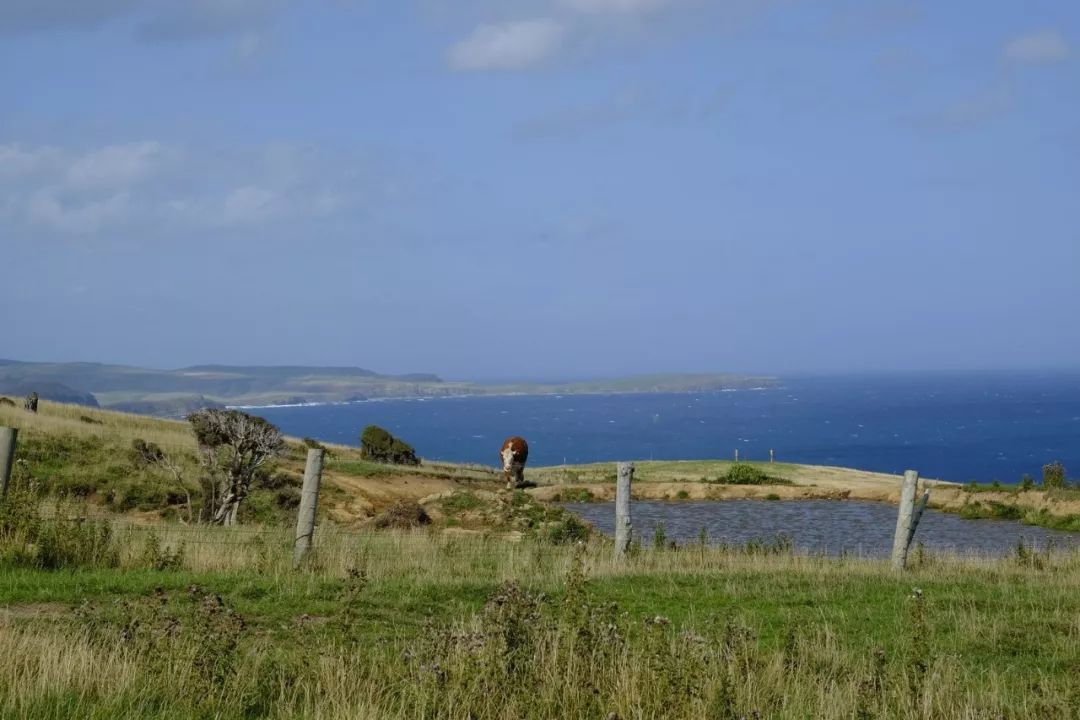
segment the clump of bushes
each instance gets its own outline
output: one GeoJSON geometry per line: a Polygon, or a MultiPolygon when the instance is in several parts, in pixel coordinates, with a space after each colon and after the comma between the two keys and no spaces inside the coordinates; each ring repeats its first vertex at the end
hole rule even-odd
{"type": "Polygon", "coordinates": [[[721,484],[740,485],[791,485],[791,481],[781,478],[770,476],[755,466],[749,463],[737,463],[731,465],[727,473],[710,482],[721,484]]]}
{"type": "Polygon", "coordinates": [[[362,459],[385,463],[404,465],[419,465],[420,461],[411,445],[396,437],[381,427],[374,425],[369,425],[363,431],[360,437],[361,455],[362,459]]]}

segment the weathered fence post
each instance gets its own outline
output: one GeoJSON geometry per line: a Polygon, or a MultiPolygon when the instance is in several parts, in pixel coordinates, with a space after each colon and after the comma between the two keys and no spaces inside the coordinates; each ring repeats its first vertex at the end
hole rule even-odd
{"type": "Polygon", "coordinates": [[[631,541],[632,527],[630,504],[631,494],[631,485],[634,472],[634,464],[627,462],[619,462],[617,468],[617,477],[615,510],[616,514],[615,525],[615,554],[617,558],[622,557],[628,552],[631,541]]]}
{"type": "Polygon", "coordinates": [[[915,500],[918,481],[918,472],[913,470],[907,470],[904,475],[902,483],[899,508],[891,559],[893,570],[901,570],[905,569],[908,552],[915,530],[929,497],[929,490],[927,490],[916,513],[915,500]]]}
{"type": "Polygon", "coordinates": [[[927,486],[920,501],[916,503],[913,512],[912,520],[910,525],[906,542],[905,558],[906,560],[907,549],[909,549],[913,539],[916,529],[927,506],[930,494],[930,490],[927,486]]]}
{"type": "Polygon", "coordinates": [[[737,464],[739,461],[739,451],[737,447],[734,451],[734,460],[737,464]]]}
{"type": "Polygon", "coordinates": [[[17,429],[6,427],[0,427],[0,500],[6,497],[8,490],[14,460],[17,438],[17,429]]]}
{"type": "Polygon", "coordinates": [[[308,452],[298,516],[294,552],[294,567],[299,567],[312,546],[318,498],[324,455],[324,450],[320,448],[311,448],[308,452]]]}
{"type": "Polygon", "coordinates": [[[774,463],[774,458],[775,458],[773,449],[769,450],[770,463],[774,463]]]}

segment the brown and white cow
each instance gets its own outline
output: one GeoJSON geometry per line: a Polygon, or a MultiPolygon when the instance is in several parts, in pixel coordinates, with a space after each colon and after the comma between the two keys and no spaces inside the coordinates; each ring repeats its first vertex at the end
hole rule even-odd
{"type": "Polygon", "coordinates": [[[500,449],[500,460],[502,464],[504,478],[506,482],[506,489],[510,490],[524,486],[524,470],[528,457],[528,445],[524,439],[516,435],[505,440],[500,449]]]}

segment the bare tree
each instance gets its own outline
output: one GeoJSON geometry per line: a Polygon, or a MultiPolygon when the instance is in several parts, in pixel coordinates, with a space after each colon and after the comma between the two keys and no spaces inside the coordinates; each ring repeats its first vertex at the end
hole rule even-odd
{"type": "Polygon", "coordinates": [[[239,507],[249,493],[252,482],[260,468],[284,450],[285,444],[282,434],[274,425],[261,418],[235,410],[206,409],[188,415],[199,446],[205,472],[202,480],[204,491],[204,509],[212,524],[231,525],[236,523],[239,507]]]}

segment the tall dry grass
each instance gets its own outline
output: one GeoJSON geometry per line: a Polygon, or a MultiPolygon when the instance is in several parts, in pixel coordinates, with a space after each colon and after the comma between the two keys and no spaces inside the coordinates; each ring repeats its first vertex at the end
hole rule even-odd
{"type": "Polygon", "coordinates": [[[311,562],[299,571],[292,570],[290,533],[281,529],[116,528],[121,568],[90,582],[110,589],[96,610],[76,611],[75,620],[0,618],[0,716],[25,718],[54,717],[575,718],[906,718],[1075,717],[1080,684],[1069,648],[1080,648],[1080,554],[1044,553],[1037,562],[1011,558],[925,556],[911,574],[900,579],[879,560],[800,556],[783,550],[692,547],[677,551],[645,549],[618,562],[605,541],[565,548],[531,540],[512,542],[480,535],[455,536],[422,531],[354,534],[321,530],[311,562]],[[260,603],[283,604],[337,590],[327,632],[298,619],[286,628],[248,624],[209,589],[215,578],[257,577],[269,590],[260,603]],[[478,585],[492,588],[482,608],[410,635],[370,635],[375,595],[402,611],[433,590],[449,597],[478,585]],[[1067,662],[1056,670],[1026,673],[992,657],[975,663],[954,649],[987,637],[1009,638],[1034,620],[1058,629],[1045,637],[1047,654],[1067,662]],[[813,587],[816,598],[851,607],[852,617],[806,613],[786,628],[783,643],[762,641],[766,620],[754,607],[803,586],[813,587]],[[125,594],[125,578],[145,573],[148,546],[167,553],[183,549],[180,573],[209,588],[125,594]],[[886,596],[895,610],[881,649],[854,641],[844,624],[866,623],[856,615],[886,596]],[[1046,591],[1039,603],[992,605],[1003,589],[1028,584],[1046,591]],[[632,615],[610,602],[639,590],[657,598],[649,613],[632,615]],[[914,586],[971,588],[946,606],[910,590],[914,586]],[[712,593],[747,600],[748,604],[715,616],[705,611],[712,593]]]}

